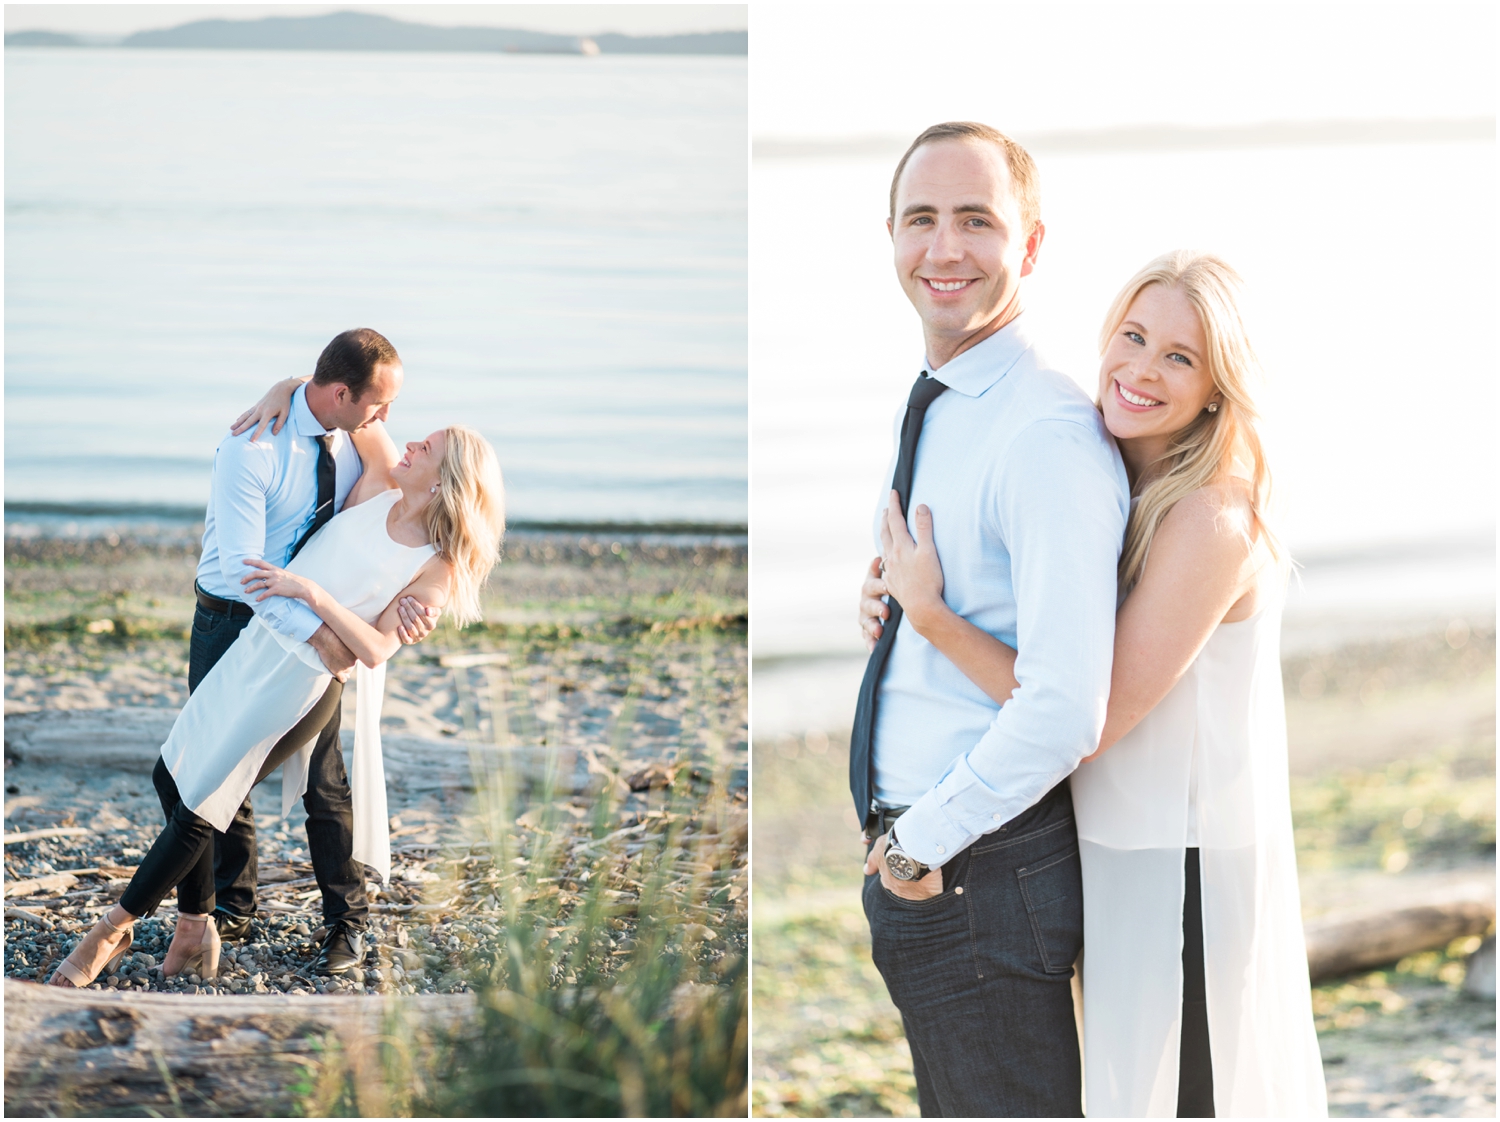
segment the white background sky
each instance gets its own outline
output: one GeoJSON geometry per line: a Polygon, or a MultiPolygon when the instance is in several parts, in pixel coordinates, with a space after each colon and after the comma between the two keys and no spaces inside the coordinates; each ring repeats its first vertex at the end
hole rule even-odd
{"type": "Polygon", "coordinates": [[[933,121],[980,118],[1020,134],[1043,130],[1157,123],[1214,125],[1282,120],[1492,116],[1495,103],[1495,8],[1493,4],[1267,3],[1068,3],[1022,3],[820,6],[758,2],[753,6],[752,129],[757,137],[830,137],[881,134],[914,135],[933,121]]]}
{"type": "Polygon", "coordinates": [[[567,34],[591,34],[611,31],[639,35],[745,29],[748,23],[745,5],[683,4],[531,4],[509,5],[424,4],[379,5],[351,3],[323,5],[273,4],[220,5],[206,4],[6,4],[4,29],[9,32],[34,29],[86,34],[123,35],[142,30],[166,28],[201,19],[257,19],[269,16],[306,16],[344,10],[367,11],[399,19],[441,26],[497,26],[567,34]]]}
{"type": "MultiPolygon", "coordinates": [[[[758,138],[900,138],[893,152],[865,157],[756,158],[752,163],[751,248],[752,617],[755,655],[861,650],[852,621],[855,590],[872,553],[871,512],[892,451],[892,420],[921,355],[919,324],[894,279],[884,221],[888,180],[902,145],[934,121],[983,120],[1018,135],[1151,124],[1219,126],[1265,122],[1493,117],[1495,110],[1495,6],[1433,3],[1066,3],[790,5],[757,1],[752,8],[751,131],[758,138]]],[[[1231,152],[1039,153],[1048,238],[1028,299],[1030,321],[1046,340],[1045,351],[1092,390],[1098,320],[1120,283],[1151,256],[1177,244],[1218,250],[1244,271],[1262,315],[1257,340],[1283,398],[1266,400],[1281,444],[1276,466],[1288,500],[1285,527],[1293,554],[1493,531],[1492,441],[1494,244],[1493,154],[1472,143],[1231,152]],[[1433,351],[1421,329],[1436,322],[1442,342],[1433,351]]],[[[1379,584],[1385,602],[1358,605],[1372,619],[1433,588],[1469,592],[1468,572],[1379,584]]],[[[1492,598],[1493,574],[1480,560],[1477,585],[1492,598]]]]}

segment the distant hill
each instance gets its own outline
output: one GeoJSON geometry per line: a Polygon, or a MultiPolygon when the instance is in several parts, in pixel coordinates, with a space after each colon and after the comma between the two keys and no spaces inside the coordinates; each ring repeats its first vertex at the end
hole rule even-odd
{"type": "MultiPolygon", "coordinates": [[[[246,22],[218,19],[196,21],[168,29],[138,32],[111,44],[125,48],[178,49],[479,52],[616,54],[747,55],[748,31],[729,31],[642,37],[608,33],[588,38],[515,29],[480,27],[447,28],[408,22],[368,13],[347,11],[312,17],[270,17],[246,22]]],[[[82,47],[92,45],[75,36],[45,31],[23,31],[5,35],[5,46],[82,47]]]]}
{"type": "Polygon", "coordinates": [[[5,34],[5,46],[39,46],[80,47],[86,45],[74,35],[47,31],[22,31],[5,34]]]}

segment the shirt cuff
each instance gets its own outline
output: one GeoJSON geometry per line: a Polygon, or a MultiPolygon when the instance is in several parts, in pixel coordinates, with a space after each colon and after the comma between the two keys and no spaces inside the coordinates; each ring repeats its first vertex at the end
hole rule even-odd
{"type": "Polygon", "coordinates": [[[899,820],[898,836],[903,850],[927,866],[940,867],[982,836],[1000,828],[1014,814],[1007,814],[1001,797],[993,791],[972,771],[966,758],[960,758],[938,784],[923,795],[899,820]]]}
{"type": "Polygon", "coordinates": [[[969,834],[951,820],[939,805],[933,791],[929,791],[894,823],[902,850],[923,864],[933,868],[941,867],[975,840],[975,836],[969,834]]]}
{"type": "Polygon", "coordinates": [[[280,634],[300,642],[307,642],[323,623],[320,617],[302,602],[288,598],[277,598],[280,602],[264,605],[259,613],[265,623],[280,634]]]}

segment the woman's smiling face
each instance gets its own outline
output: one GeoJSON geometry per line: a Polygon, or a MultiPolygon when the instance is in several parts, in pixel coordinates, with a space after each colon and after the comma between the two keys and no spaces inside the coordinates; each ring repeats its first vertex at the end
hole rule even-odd
{"type": "Polygon", "coordinates": [[[444,430],[439,429],[429,435],[425,440],[408,442],[405,453],[392,470],[398,481],[408,488],[426,488],[437,485],[439,481],[439,468],[446,448],[446,436],[444,430]]]}
{"type": "Polygon", "coordinates": [[[1100,400],[1106,427],[1119,440],[1152,444],[1151,459],[1165,451],[1171,437],[1192,422],[1209,404],[1222,400],[1208,371],[1206,338],[1200,317],[1182,290],[1151,283],[1136,295],[1102,358],[1100,400]]]}

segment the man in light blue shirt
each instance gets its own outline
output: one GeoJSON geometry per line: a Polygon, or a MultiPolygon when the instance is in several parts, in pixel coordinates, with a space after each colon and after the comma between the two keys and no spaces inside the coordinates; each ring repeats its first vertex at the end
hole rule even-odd
{"type": "MultiPolygon", "coordinates": [[[[912,474],[907,509],[930,507],[948,607],[1017,650],[1017,692],[1001,709],[917,632],[896,618],[860,712],[870,739],[868,777],[856,735],[850,778],[858,799],[869,790],[865,903],[876,961],[904,1018],[924,1115],[1079,1116],[1081,1078],[1069,978],[1082,943],[1081,873],[1066,777],[1098,744],[1109,692],[1116,599],[1116,566],[1128,511],[1128,485],[1121,460],[1088,396],[1036,352],[1022,322],[1023,279],[1033,271],[1043,236],[1034,164],[1021,147],[987,126],[958,123],[927,129],[896,168],[889,221],[899,279],[924,323],[925,373],[937,381],[906,468],[912,474]]],[[[890,474],[881,489],[876,528],[889,496],[890,474]]]]}
{"type": "MultiPolygon", "coordinates": [[[[245,558],[261,558],[283,567],[311,533],[339,511],[363,469],[348,433],[384,421],[404,379],[399,356],[386,338],[368,328],[340,333],[321,353],[312,380],[293,391],[289,419],[281,426],[226,437],[217,448],[196,587],[198,601],[190,645],[189,690],[195,689],[253,617],[288,637],[310,643],[335,678],[311,713],[286,736],[303,742],[316,735],[305,797],[310,857],[322,895],[327,935],[316,967],[323,973],[342,973],[364,960],[368,910],[363,869],[352,859],[352,800],[339,742],[341,685],[355,658],[333,631],[301,601],[277,596],[258,601],[244,595],[245,558]]],[[[227,832],[216,836],[214,888],[179,886],[179,910],[192,914],[213,910],[223,938],[243,938],[250,931],[258,875],[254,815],[248,795],[227,832]]],[[[431,627],[424,611],[411,616],[418,638],[431,627]]]]}
{"type": "MultiPolygon", "coordinates": [[[[198,588],[223,600],[242,600],[241,578],[249,571],[243,563],[248,558],[264,559],[284,567],[295,546],[310,529],[316,508],[319,439],[327,436],[335,466],[334,511],[340,510],[364,468],[349,436],[330,416],[331,428],[317,418],[307,400],[310,387],[318,397],[318,388],[305,383],[293,392],[290,417],[277,434],[267,430],[254,440],[247,434],[226,437],[216,451],[197,580],[198,588]]],[[[352,656],[322,620],[300,600],[272,596],[264,601],[243,600],[269,628],[301,642],[311,641],[332,673],[351,668],[352,656]]]]}

